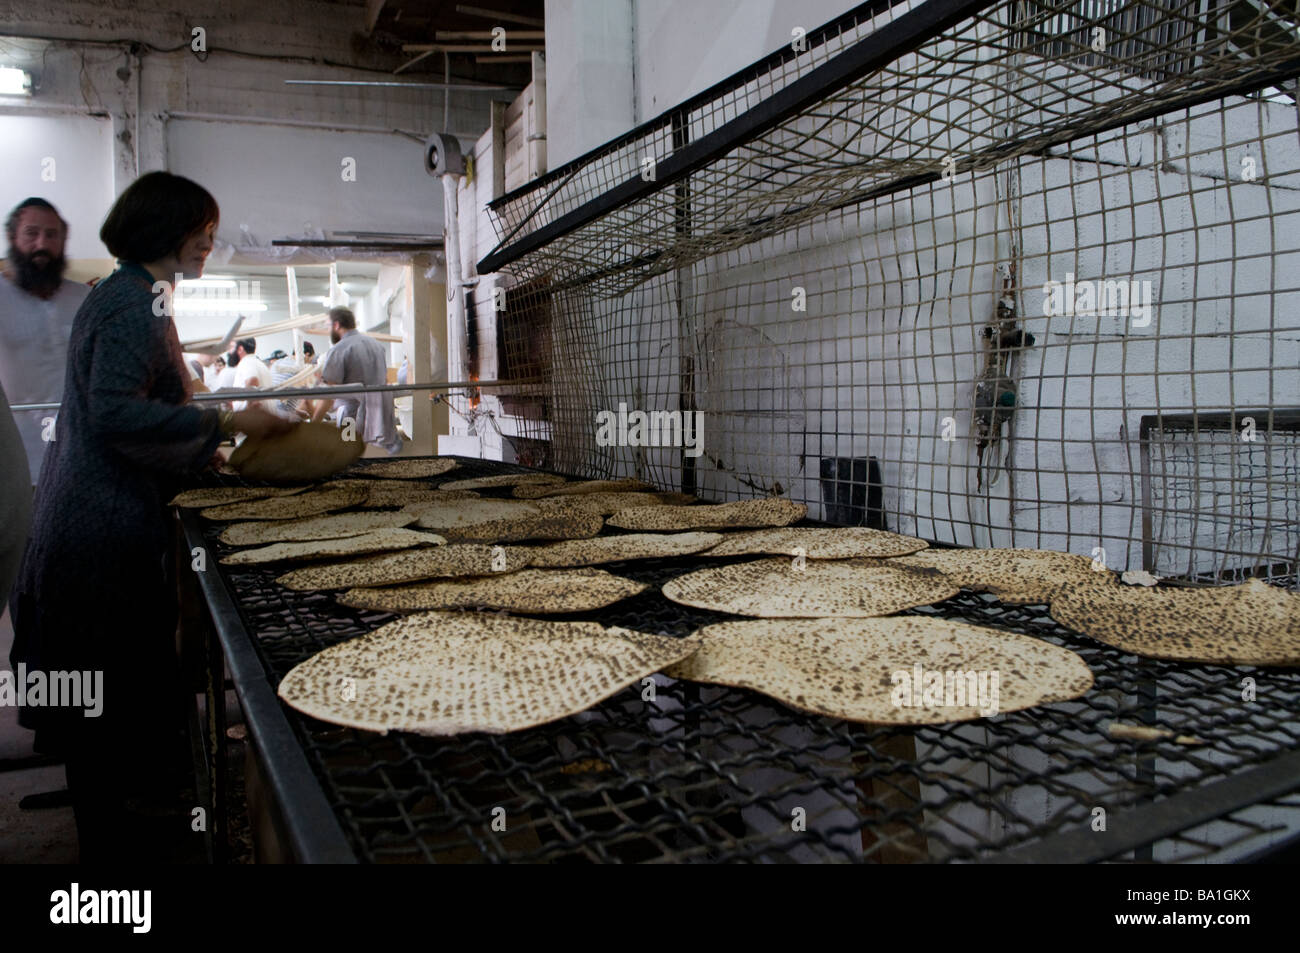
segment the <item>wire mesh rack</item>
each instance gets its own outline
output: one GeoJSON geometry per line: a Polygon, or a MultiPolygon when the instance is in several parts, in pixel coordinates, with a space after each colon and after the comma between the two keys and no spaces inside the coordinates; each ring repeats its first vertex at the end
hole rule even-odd
{"type": "Polygon", "coordinates": [[[619,138],[490,203],[501,242],[477,267],[505,291],[502,310],[483,314],[499,333],[498,358],[513,376],[545,383],[527,405],[494,405],[523,438],[546,442],[546,466],[587,476],[634,476],[723,500],[777,493],[809,504],[813,517],[838,521],[825,504],[865,486],[848,475],[871,464],[888,526],[947,544],[1104,552],[1111,569],[1155,569],[1203,582],[1295,578],[1300,520],[1292,430],[1272,426],[1300,395],[1300,145],[1295,78],[1300,74],[1300,18],[1292,0],[1057,0],[929,0],[923,3],[867,2],[619,138]],[[1231,479],[1218,418],[1260,409],[1250,445],[1231,479]],[[610,439],[602,418],[658,413],[660,423],[610,439]],[[1181,437],[1143,423],[1183,417],[1181,437]]]}
{"type": "MultiPolygon", "coordinates": [[[[1071,632],[1048,619],[1044,607],[1017,607],[965,592],[921,612],[1031,635],[1076,651],[1092,669],[1097,683],[1084,698],[969,723],[908,729],[857,724],[795,712],[755,692],[677,682],[660,675],[574,717],[508,735],[473,734],[439,740],[397,732],[384,736],[326,725],[277,704],[248,719],[255,738],[271,718],[285,720],[314,777],[312,791],[271,781],[285,815],[322,797],[348,849],[364,862],[787,862],[1166,861],[1229,860],[1257,852],[1300,827],[1300,754],[1300,670],[1209,666],[1139,659],[1071,632]],[[1161,728],[1205,743],[1115,741],[1107,732],[1112,722],[1161,728]]],[[[262,664],[235,677],[242,696],[273,688],[293,666],[332,645],[372,631],[395,616],[341,607],[329,593],[294,592],[276,584],[277,569],[219,566],[221,526],[187,515],[182,519],[189,545],[206,546],[224,584],[206,590],[227,656],[252,649],[262,664]]],[[[728,616],[669,603],[657,590],[665,580],[716,561],[682,558],[610,564],[604,569],[652,584],[647,592],[594,613],[547,618],[584,619],[677,637],[728,616]]],[[[448,479],[516,471],[512,465],[464,459],[448,479]]],[[[328,835],[320,823],[299,835],[306,841],[328,835]]]]}

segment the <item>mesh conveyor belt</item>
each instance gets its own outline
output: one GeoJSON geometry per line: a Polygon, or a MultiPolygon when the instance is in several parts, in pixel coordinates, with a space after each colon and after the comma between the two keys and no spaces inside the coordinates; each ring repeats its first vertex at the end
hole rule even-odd
{"type": "MultiPolygon", "coordinates": [[[[1136,659],[1052,623],[1043,607],[1006,607],[985,596],[964,592],[938,606],[914,610],[1029,634],[1077,651],[1095,673],[1096,685],[1085,698],[965,724],[905,730],[860,725],[798,713],[753,692],[657,680],[653,703],[637,685],[581,715],[511,735],[432,739],[401,733],[381,736],[325,725],[283,708],[357,858],[371,862],[536,861],[965,861],[995,859],[1006,852],[1088,830],[1099,806],[1117,823],[1131,809],[1151,811],[1178,795],[1185,803],[1214,782],[1269,763],[1300,746],[1300,671],[1220,667],[1136,659]],[[1111,741],[1104,731],[1115,720],[1161,727],[1205,740],[1204,746],[1111,741]],[[1242,701],[1244,678],[1254,679],[1255,702],[1242,701]]],[[[226,639],[250,635],[274,685],[296,664],[328,646],[373,630],[395,616],[340,607],[329,593],[296,593],[274,584],[282,568],[221,569],[245,631],[222,633],[226,639]]],[[[1215,821],[1112,859],[1177,861],[1244,856],[1300,825],[1300,798],[1274,798],[1267,818],[1247,804],[1233,804],[1215,821]]],[[[653,591],[596,612],[547,618],[589,619],[677,637],[727,616],[675,605],[653,591]]],[[[610,564],[600,568],[655,584],[719,560],[690,557],[610,564]]],[[[433,483],[519,469],[488,461],[462,460],[460,468],[433,483]]],[[[215,539],[224,526],[186,519],[191,538],[201,531],[212,558],[230,550],[215,539]]],[[[1283,774],[1300,789],[1300,773],[1283,774]]]]}

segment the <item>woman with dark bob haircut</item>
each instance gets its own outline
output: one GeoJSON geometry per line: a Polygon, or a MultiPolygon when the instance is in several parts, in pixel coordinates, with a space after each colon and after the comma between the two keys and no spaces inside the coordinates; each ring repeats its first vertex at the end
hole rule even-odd
{"type": "Polygon", "coordinates": [[[19,722],[37,731],[36,750],[64,755],[83,863],[159,859],[178,829],[189,831],[189,814],[168,816],[157,808],[184,785],[184,689],[174,654],[177,616],[172,525],[167,506],[180,476],[208,464],[224,434],[267,435],[294,425],[255,407],[235,414],[189,404],[190,381],[169,306],[156,308],[155,282],[200,278],[220,214],[214,198],[195,182],[163,171],[142,175],[116,200],[99,235],[120,266],[93,288],[76,315],[69,346],[63,399],[35,495],[32,530],[10,603],[15,639],[10,658],[13,670],[44,673],[51,697],[37,699],[29,689],[19,722]],[[83,692],[79,706],[51,707],[55,673],[76,673],[83,692]]]}

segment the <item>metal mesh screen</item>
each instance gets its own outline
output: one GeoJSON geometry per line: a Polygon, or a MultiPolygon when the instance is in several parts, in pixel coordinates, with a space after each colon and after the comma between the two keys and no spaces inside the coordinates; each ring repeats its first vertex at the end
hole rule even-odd
{"type": "Polygon", "coordinates": [[[1143,422],[1144,564],[1159,575],[1220,580],[1238,578],[1246,571],[1285,578],[1293,574],[1300,549],[1300,497],[1292,490],[1300,481],[1300,414],[1278,415],[1264,411],[1234,415],[1150,418],[1143,422]]]}
{"type": "MultiPolygon", "coordinates": [[[[857,724],[796,711],[756,692],[656,678],[653,698],[636,684],[579,715],[507,735],[469,734],[437,739],[397,731],[382,735],[320,723],[286,706],[283,712],[345,837],[359,859],[372,862],[558,861],[710,862],[731,861],[965,862],[1006,858],[1031,849],[1041,861],[1226,862],[1263,849],[1300,827],[1297,797],[1268,794],[1293,787],[1300,732],[1292,715],[1300,703],[1300,670],[1198,665],[1137,658],[1073,632],[1052,621],[1043,606],[1007,606],[980,594],[967,592],[938,604],[908,611],[1033,635],[1081,654],[1097,680],[1085,697],[967,723],[906,728],[857,724]],[[1172,736],[1137,742],[1111,736],[1112,723],[1166,729],[1172,736]],[[1109,817],[1108,837],[1093,827],[1098,807],[1109,817]],[[1236,780],[1245,790],[1215,794],[1236,780]],[[1174,736],[1194,736],[1201,744],[1181,744],[1174,736]]],[[[204,546],[231,602],[210,607],[231,626],[224,638],[250,641],[273,687],[296,665],[326,648],[375,630],[395,616],[341,606],[330,593],[294,591],[274,582],[283,568],[222,565],[231,549],[218,540],[224,526],[189,513],[184,518],[188,546],[204,546]]],[[[670,602],[660,592],[663,582],[719,561],[699,556],[605,564],[607,571],[651,584],[648,591],[595,612],[546,617],[592,621],[675,637],[730,617],[670,602]]],[[[501,463],[460,459],[460,468],[440,481],[515,470],[501,463]]],[[[296,812],[295,790],[274,789],[284,813],[296,812]]]]}
{"type": "Polygon", "coordinates": [[[806,37],[806,50],[786,49],[614,142],[493,203],[502,242],[479,266],[502,271],[508,310],[547,314],[546,355],[520,349],[506,356],[513,375],[545,378],[544,396],[525,405],[523,436],[550,440],[547,466],[591,476],[634,475],[719,500],[777,493],[808,504],[813,519],[873,523],[949,544],[1051,548],[1104,556],[1111,569],[1147,568],[1205,580],[1254,573],[1294,581],[1300,488],[1294,454],[1259,420],[1265,443],[1227,464],[1220,438],[1143,430],[1143,421],[1300,406],[1300,159],[1294,77],[1300,74],[1297,4],[1192,2],[931,3],[868,3],[806,37]],[[1218,516],[1201,520],[1183,510],[1194,501],[1218,516]]]}

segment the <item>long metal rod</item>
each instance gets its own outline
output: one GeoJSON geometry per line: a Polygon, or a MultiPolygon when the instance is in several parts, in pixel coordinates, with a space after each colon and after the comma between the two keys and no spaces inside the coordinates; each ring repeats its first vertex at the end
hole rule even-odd
{"type": "MultiPolygon", "coordinates": [[[[223,401],[280,399],[288,397],[331,398],[360,393],[403,393],[408,391],[468,388],[488,388],[524,385],[541,382],[534,379],[516,379],[508,381],[470,381],[369,385],[360,384],[326,385],[313,388],[258,389],[224,390],[217,392],[196,394],[191,399],[195,402],[219,402],[223,401]]],[[[11,411],[57,410],[62,405],[58,402],[9,405],[11,411]]]]}
{"type": "Polygon", "coordinates": [[[480,92],[512,91],[517,93],[521,88],[517,86],[482,84],[448,83],[422,83],[383,81],[312,80],[284,80],[285,84],[302,85],[350,86],[367,87],[402,87],[416,89],[453,89],[480,92]]]}

